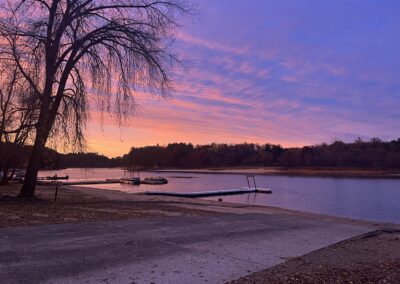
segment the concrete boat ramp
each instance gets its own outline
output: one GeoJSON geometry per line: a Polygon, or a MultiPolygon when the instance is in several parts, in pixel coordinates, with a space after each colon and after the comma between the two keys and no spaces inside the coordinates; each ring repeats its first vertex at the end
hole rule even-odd
{"type": "Polygon", "coordinates": [[[3,283],[190,283],[223,283],[280,263],[291,257],[295,257],[357,235],[376,230],[379,226],[371,223],[351,221],[332,217],[325,217],[287,211],[258,208],[218,206],[214,203],[208,207],[220,212],[201,216],[187,216],[105,222],[35,226],[23,228],[9,228],[0,230],[0,277],[3,283]]]}

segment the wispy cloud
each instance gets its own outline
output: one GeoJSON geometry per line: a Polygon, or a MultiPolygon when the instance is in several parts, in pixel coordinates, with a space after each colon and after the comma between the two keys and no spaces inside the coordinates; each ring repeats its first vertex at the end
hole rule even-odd
{"type": "Polygon", "coordinates": [[[190,68],[175,74],[176,81],[174,97],[163,99],[141,92],[135,98],[140,110],[126,127],[119,129],[113,121],[107,119],[103,126],[104,131],[100,130],[96,109],[92,109],[92,119],[88,129],[91,149],[111,155],[119,155],[127,152],[131,146],[179,141],[197,143],[226,142],[269,142],[287,145],[298,145],[328,142],[335,138],[350,140],[360,137],[380,136],[389,139],[397,137],[400,124],[400,85],[397,78],[400,73],[400,55],[393,47],[399,45],[398,29],[400,18],[392,11],[399,11],[400,4],[395,2],[353,1],[350,6],[343,2],[299,1],[289,3],[285,1],[255,1],[251,7],[244,1],[219,1],[203,0],[200,6],[201,20],[177,33],[176,52],[185,56],[190,68]]]}

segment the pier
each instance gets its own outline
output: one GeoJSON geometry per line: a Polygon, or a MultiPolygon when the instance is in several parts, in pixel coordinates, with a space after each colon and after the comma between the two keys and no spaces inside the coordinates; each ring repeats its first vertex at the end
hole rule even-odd
{"type": "MultiPolygon", "coordinates": [[[[259,188],[257,187],[254,175],[248,175],[246,176],[248,187],[241,187],[236,189],[218,190],[209,191],[189,192],[178,192],[156,191],[138,191],[134,193],[139,194],[159,196],[181,197],[186,198],[197,198],[217,196],[235,195],[244,194],[256,193],[267,194],[272,194],[272,190],[268,188],[259,188]]],[[[69,181],[47,180],[39,180],[36,184],[52,186],[53,185],[65,185],[74,186],[85,185],[108,184],[116,184],[121,183],[121,179],[104,179],[102,180],[87,180],[69,181]]],[[[144,181],[139,183],[145,183],[144,181]]]]}
{"type": "Polygon", "coordinates": [[[115,184],[120,183],[120,179],[108,179],[104,180],[90,180],[72,181],[68,181],[42,180],[38,180],[37,183],[39,185],[64,185],[87,185],[106,184],[115,184]]]}
{"type": "Polygon", "coordinates": [[[225,190],[212,191],[196,192],[169,192],[147,191],[142,194],[149,195],[167,196],[176,197],[197,198],[204,197],[221,196],[228,195],[247,194],[252,193],[256,193],[271,194],[273,190],[266,188],[249,188],[245,188],[225,190]]]}

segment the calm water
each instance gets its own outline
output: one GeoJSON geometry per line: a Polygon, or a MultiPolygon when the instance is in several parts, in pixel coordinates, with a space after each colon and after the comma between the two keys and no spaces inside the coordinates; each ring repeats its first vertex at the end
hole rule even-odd
{"type": "MultiPolygon", "coordinates": [[[[276,176],[256,176],[257,187],[270,187],[273,191],[273,195],[252,194],[229,196],[222,197],[225,202],[275,206],[293,210],[370,220],[400,223],[400,179],[367,179],[345,178],[298,177],[276,176]]],[[[167,185],[142,185],[138,186],[117,184],[91,185],[86,187],[92,187],[129,192],[135,192],[151,190],[158,191],[188,192],[232,189],[247,186],[245,175],[217,174],[164,173],[161,174],[170,180],[167,185]]],[[[42,171],[38,176],[59,175],[69,175],[71,179],[94,179],[117,178],[123,176],[123,171],[119,169],[67,169],[58,171],[42,171]]],[[[140,177],[156,176],[156,173],[141,172],[140,177]]]]}

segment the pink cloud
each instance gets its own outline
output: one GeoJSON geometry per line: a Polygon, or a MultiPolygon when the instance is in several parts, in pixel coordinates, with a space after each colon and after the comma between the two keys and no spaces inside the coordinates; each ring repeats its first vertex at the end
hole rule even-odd
{"type": "Polygon", "coordinates": [[[195,45],[207,48],[212,50],[216,50],[224,52],[231,53],[238,55],[242,55],[248,53],[249,51],[245,48],[241,48],[229,46],[228,45],[216,42],[209,41],[198,37],[195,37],[184,32],[180,31],[180,32],[176,33],[176,38],[181,41],[188,43],[192,45],[195,45]]]}

